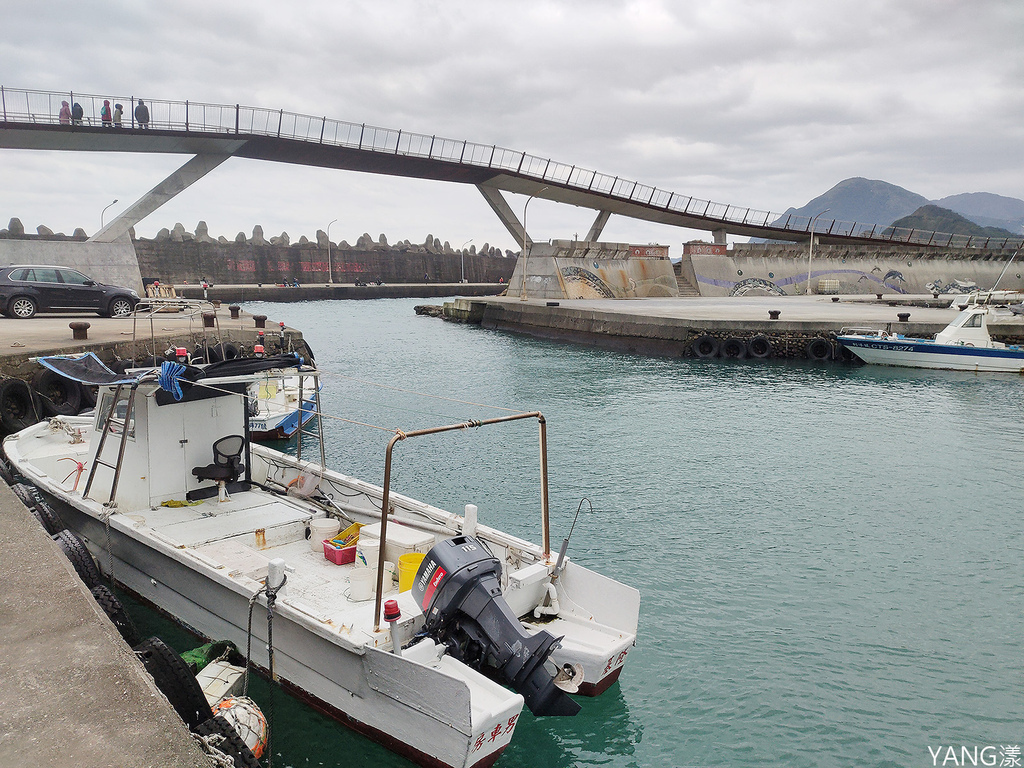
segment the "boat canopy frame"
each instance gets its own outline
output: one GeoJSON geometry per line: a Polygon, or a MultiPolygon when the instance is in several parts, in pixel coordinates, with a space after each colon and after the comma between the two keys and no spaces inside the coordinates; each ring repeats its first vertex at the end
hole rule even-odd
{"type": "Polygon", "coordinates": [[[536,411],[480,420],[471,420],[460,423],[409,431],[397,430],[395,435],[389,440],[386,450],[381,512],[380,546],[378,556],[374,619],[374,632],[380,632],[381,623],[383,595],[382,597],[387,522],[390,503],[390,481],[394,447],[400,442],[411,438],[504,423],[526,419],[537,419],[539,426],[539,443],[542,517],[542,548],[545,558],[550,556],[549,506],[546,422],[541,412],[536,411]]]}

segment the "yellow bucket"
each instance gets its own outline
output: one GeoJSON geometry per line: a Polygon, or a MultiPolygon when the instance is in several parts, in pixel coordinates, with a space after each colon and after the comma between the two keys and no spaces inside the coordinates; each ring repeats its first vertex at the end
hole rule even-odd
{"type": "Polygon", "coordinates": [[[424,553],[408,553],[399,556],[399,592],[409,591],[412,587],[416,574],[425,555],[424,553]]]}

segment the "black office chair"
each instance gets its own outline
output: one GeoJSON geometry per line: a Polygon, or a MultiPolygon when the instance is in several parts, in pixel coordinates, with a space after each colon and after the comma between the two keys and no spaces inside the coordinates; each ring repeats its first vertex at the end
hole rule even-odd
{"type": "Polygon", "coordinates": [[[231,435],[218,440],[213,444],[214,462],[206,466],[193,468],[192,474],[200,480],[216,481],[218,485],[218,501],[230,501],[226,488],[226,483],[236,481],[245,467],[241,464],[241,456],[245,443],[245,438],[240,435],[231,435]]]}

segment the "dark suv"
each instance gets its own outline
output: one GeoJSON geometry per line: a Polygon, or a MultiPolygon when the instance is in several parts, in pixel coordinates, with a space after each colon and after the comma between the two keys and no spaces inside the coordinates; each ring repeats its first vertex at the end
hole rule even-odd
{"type": "Polygon", "coordinates": [[[81,310],[94,311],[103,316],[123,317],[131,314],[139,300],[138,294],[132,289],[102,284],[73,269],[56,266],[26,265],[16,265],[0,268],[0,310],[8,317],[26,319],[33,317],[37,311],[72,311],[81,310]]]}

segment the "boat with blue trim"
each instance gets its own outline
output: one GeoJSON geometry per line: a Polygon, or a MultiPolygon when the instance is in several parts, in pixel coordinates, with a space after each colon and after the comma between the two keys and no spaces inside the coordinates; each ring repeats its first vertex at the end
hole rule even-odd
{"type": "Polygon", "coordinates": [[[911,337],[876,329],[845,329],[836,337],[840,344],[866,363],[871,364],[908,367],[983,372],[1004,372],[1024,374],[1024,346],[993,341],[990,327],[999,321],[1012,321],[1020,312],[1020,306],[988,303],[983,294],[981,300],[976,296],[960,305],[961,311],[933,340],[911,337]]]}

